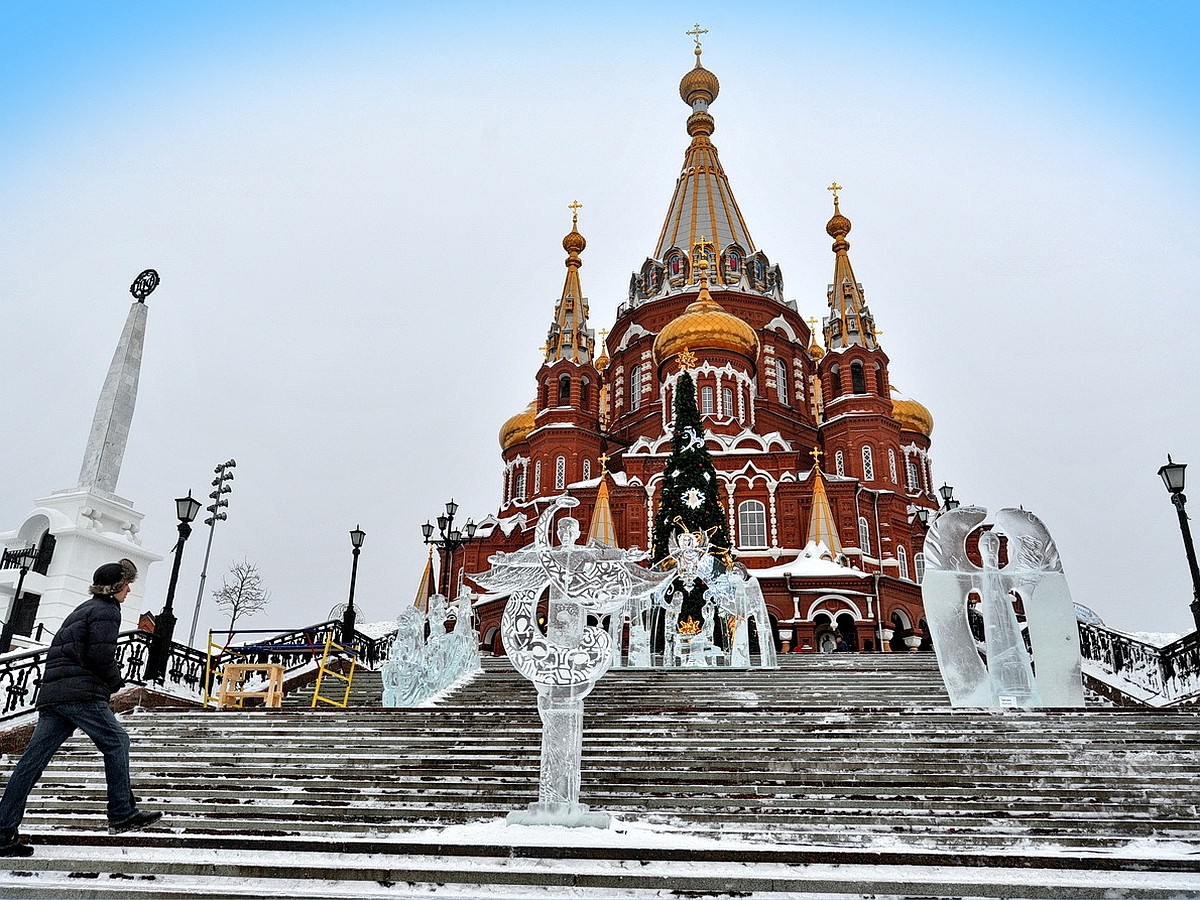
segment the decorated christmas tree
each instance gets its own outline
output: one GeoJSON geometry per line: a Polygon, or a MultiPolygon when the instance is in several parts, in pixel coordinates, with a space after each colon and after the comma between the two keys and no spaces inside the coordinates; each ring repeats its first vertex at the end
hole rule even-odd
{"type": "MultiPolygon", "coordinates": [[[[672,451],[666,463],[662,491],[654,525],[653,544],[654,562],[660,563],[669,557],[671,536],[686,532],[701,533],[707,536],[716,572],[725,572],[732,561],[725,513],[718,499],[718,482],[715,467],[704,440],[705,431],[696,402],[694,382],[688,370],[695,360],[689,350],[681,354],[681,371],[675,388],[672,451]]],[[[691,618],[698,623],[703,621],[702,609],[705,584],[698,580],[689,587],[678,581],[671,589],[683,591],[684,599],[679,617],[680,624],[691,618]]]]}

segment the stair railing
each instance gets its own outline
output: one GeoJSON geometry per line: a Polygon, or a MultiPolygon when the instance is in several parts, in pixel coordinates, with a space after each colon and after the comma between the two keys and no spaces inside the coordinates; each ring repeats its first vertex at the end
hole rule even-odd
{"type": "Polygon", "coordinates": [[[1137,689],[1130,698],[1136,700],[1144,693],[1159,699],[1154,705],[1175,705],[1200,699],[1200,633],[1189,634],[1163,647],[1157,647],[1128,635],[1097,624],[1079,622],[1081,656],[1097,665],[1104,676],[1103,681],[1120,690],[1123,683],[1137,689]]]}
{"type": "MultiPolygon", "coordinates": [[[[49,648],[38,649],[8,654],[0,659],[0,723],[26,715],[35,710],[49,648]]],[[[173,642],[168,647],[166,672],[162,683],[172,694],[201,703],[212,688],[213,674],[226,659],[226,653],[216,657],[212,667],[208,654],[201,650],[173,642]]],[[[288,671],[312,663],[312,655],[296,647],[308,635],[319,636],[320,647],[324,646],[327,635],[340,629],[340,619],[329,621],[283,633],[255,642],[264,661],[282,663],[288,671]]],[[[145,670],[153,634],[137,630],[119,634],[117,642],[117,662],[126,685],[147,685],[145,670]]],[[[376,640],[355,630],[355,642],[359,650],[358,663],[372,669],[387,658],[388,650],[395,639],[394,632],[376,640]]],[[[228,658],[245,658],[245,652],[234,653],[231,649],[228,658]]]]}

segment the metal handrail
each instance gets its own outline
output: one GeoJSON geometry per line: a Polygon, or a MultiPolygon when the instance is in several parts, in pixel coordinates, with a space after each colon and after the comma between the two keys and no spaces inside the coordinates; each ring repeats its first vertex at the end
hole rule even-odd
{"type": "Polygon", "coordinates": [[[1163,647],[1158,647],[1101,625],[1079,622],[1081,656],[1108,674],[1168,703],[1174,703],[1200,696],[1200,632],[1186,635],[1163,647]]]}
{"type": "MultiPolygon", "coordinates": [[[[0,661],[0,722],[28,714],[35,709],[49,647],[4,656],[0,661]]],[[[202,703],[221,664],[228,659],[246,658],[245,648],[230,647],[211,661],[204,651],[173,642],[169,646],[163,685],[175,694],[202,703]]],[[[312,654],[298,644],[303,635],[320,635],[320,646],[324,646],[326,636],[340,629],[340,620],[332,620],[282,633],[254,644],[252,651],[258,660],[282,663],[287,670],[297,669],[312,662],[312,654]]],[[[146,686],[145,670],[153,637],[152,633],[138,630],[120,633],[117,640],[117,663],[126,684],[146,686]]],[[[378,639],[371,638],[355,630],[354,639],[359,651],[359,663],[371,668],[387,658],[388,650],[395,639],[394,633],[378,639]]]]}

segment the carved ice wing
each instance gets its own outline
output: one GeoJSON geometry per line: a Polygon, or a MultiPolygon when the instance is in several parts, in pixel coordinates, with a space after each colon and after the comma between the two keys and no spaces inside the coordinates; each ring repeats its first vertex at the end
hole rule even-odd
{"type": "Polygon", "coordinates": [[[926,537],[924,548],[926,570],[975,573],[980,569],[967,558],[965,546],[967,536],[985,519],[987,512],[985,508],[970,506],[946,511],[940,514],[933,522],[926,537]]]}
{"type": "Polygon", "coordinates": [[[490,592],[502,595],[546,586],[549,580],[546,572],[535,555],[524,557],[519,553],[504,554],[506,560],[497,561],[498,554],[491,558],[492,567],[484,572],[472,575],[472,580],[490,592]]]}
{"type": "Polygon", "coordinates": [[[1055,543],[1048,530],[1038,517],[1031,512],[1019,509],[1006,508],[998,511],[995,517],[995,528],[1008,537],[1008,569],[1038,572],[1062,572],[1061,560],[1055,543]]]}

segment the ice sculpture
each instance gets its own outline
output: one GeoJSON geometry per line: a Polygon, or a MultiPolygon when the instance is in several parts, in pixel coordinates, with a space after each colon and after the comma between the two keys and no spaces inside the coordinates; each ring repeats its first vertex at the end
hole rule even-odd
{"type": "Polygon", "coordinates": [[[963,507],[942,513],[932,524],[924,546],[926,565],[922,588],[926,617],[941,672],[953,707],[1075,707],[1084,706],[1078,633],[1073,605],[1056,546],[1044,524],[1029,511],[1006,508],[996,514],[993,529],[979,534],[980,567],[967,556],[967,537],[983,523],[988,511],[978,507],[963,507]],[[967,604],[977,598],[983,635],[981,642],[973,635],[967,604]],[[1024,634],[1014,608],[1014,598],[1020,598],[1025,617],[1024,634]],[[1002,537],[1007,539],[1007,562],[1001,566],[1002,537]]]}
{"type": "MultiPolygon", "coordinates": [[[[682,633],[672,628],[666,628],[665,666],[706,667],[722,664],[732,668],[749,668],[751,664],[749,636],[752,621],[756,631],[762,668],[777,668],[778,664],[765,600],[758,582],[741,563],[737,563],[729,571],[719,572],[709,549],[709,542],[704,532],[684,532],[671,536],[670,557],[674,563],[673,575],[654,596],[656,603],[665,610],[667,623],[676,622],[683,596],[679,590],[671,590],[677,579],[690,589],[696,579],[704,583],[703,628],[695,633],[682,633]],[[715,642],[715,628],[720,626],[725,646],[729,648],[727,657],[715,642]]],[[[634,660],[634,634],[631,630],[631,665],[639,665],[634,660]]]]}
{"type": "Polygon", "coordinates": [[[607,827],[611,818],[580,803],[583,701],[612,663],[610,635],[602,628],[585,624],[588,613],[600,616],[618,610],[629,601],[656,588],[666,576],[638,565],[647,554],[609,547],[595,542],[579,546],[579,522],[567,516],[558,523],[559,546],[552,545],[550,526],[558,511],[578,505],[576,498],[561,496],[538,518],[533,545],[511,553],[496,552],[490,559],[491,569],[473,578],[493,593],[511,595],[502,617],[501,632],[507,655],[517,671],[534,683],[538,693],[538,709],[543,726],[538,800],[525,810],[509,813],[508,823],[607,827]],[[548,586],[550,590],[545,634],[537,624],[537,602],[548,586]]]}
{"type": "Polygon", "coordinates": [[[408,707],[417,705],[449,687],[465,675],[480,670],[478,639],[473,619],[470,594],[464,591],[452,607],[447,608],[445,597],[439,594],[430,595],[427,615],[414,607],[405,608],[397,618],[397,633],[382,671],[384,687],[382,704],[386,707],[408,707]],[[452,631],[448,633],[445,627],[449,621],[454,623],[452,631]]]}

